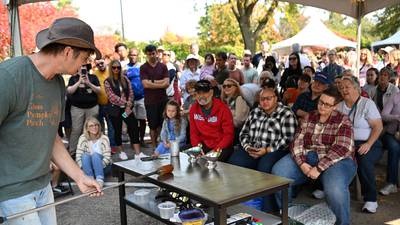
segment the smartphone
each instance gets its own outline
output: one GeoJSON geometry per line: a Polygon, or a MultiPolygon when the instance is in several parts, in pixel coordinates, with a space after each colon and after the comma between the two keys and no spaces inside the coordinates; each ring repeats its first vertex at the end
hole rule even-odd
{"type": "Polygon", "coordinates": [[[88,75],[87,74],[87,68],[81,68],[81,72],[82,76],[88,75]]]}

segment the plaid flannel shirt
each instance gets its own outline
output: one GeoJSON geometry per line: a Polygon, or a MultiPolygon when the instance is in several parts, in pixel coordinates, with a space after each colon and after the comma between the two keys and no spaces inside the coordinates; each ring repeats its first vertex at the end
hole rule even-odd
{"type": "Polygon", "coordinates": [[[275,111],[269,115],[265,112],[262,108],[258,107],[251,111],[250,114],[246,120],[240,133],[240,140],[243,147],[245,150],[248,147],[272,147],[272,152],[280,149],[284,149],[289,146],[295,134],[297,124],[297,120],[294,114],[289,107],[285,106],[281,103],[279,103],[275,111]]]}
{"type": "Polygon", "coordinates": [[[306,154],[310,151],[314,151],[318,154],[319,162],[317,166],[318,170],[322,172],[340,160],[347,158],[354,158],[354,144],[353,131],[351,122],[347,116],[337,111],[333,111],[327,122],[321,125],[320,132],[316,132],[316,125],[319,124],[319,115],[316,110],[310,113],[308,120],[301,125],[296,133],[295,139],[290,147],[293,158],[299,166],[306,162],[306,154]]]}
{"type": "Polygon", "coordinates": [[[120,95],[122,96],[119,96],[113,92],[111,85],[108,81],[109,80],[105,80],[104,85],[106,94],[110,103],[118,106],[123,107],[125,106],[127,102],[132,102],[133,104],[134,94],[128,78],[124,76],[124,79],[126,79],[127,85],[129,89],[129,94],[128,99],[126,98],[125,93],[124,91],[119,91],[121,92],[120,95]]]}

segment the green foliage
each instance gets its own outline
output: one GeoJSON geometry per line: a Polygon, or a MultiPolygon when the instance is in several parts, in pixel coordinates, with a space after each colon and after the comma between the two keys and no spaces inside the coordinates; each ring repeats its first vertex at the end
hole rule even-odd
{"type": "Polygon", "coordinates": [[[396,5],[391,7],[385,8],[385,10],[381,13],[376,15],[377,23],[374,29],[373,29],[376,34],[379,34],[382,39],[384,39],[392,35],[398,31],[400,27],[400,5],[396,5]]]}
{"type": "MultiPolygon", "coordinates": [[[[357,34],[357,21],[349,18],[337,13],[330,13],[329,18],[325,23],[327,27],[339,36],[356,42],[357,34]]],[[[361,22],[362,27],[361,47],[370,47],[371,43],[379,39],[374,30],[375,25],[371,19],[364,17],[361,22]]]]}
{"type": "Polygon", "coordinates": [[[304,7],[300,5],[290,3],[288,4],[282,4],[284,5],[279,8],[283,12],[285,16],[284,17],[280,19],[278,29],[279,27],[279,33],[282,38],[285,39],[289,38],[295,35],[302,29],[303,29],[306,24],[307,17],[306,19],[306,17],[302,15],[302,12],[304,7]]]}

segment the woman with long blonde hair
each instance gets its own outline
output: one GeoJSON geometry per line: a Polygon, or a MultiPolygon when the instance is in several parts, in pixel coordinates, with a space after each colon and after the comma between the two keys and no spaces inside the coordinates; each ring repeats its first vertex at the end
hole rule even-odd
{"type": "Polygon", "coordinates": [[[86,175],[92,177],[97,180],[100,185],[102,186],[104,182],[104,169],[112,164],[111,157],[111,151],[110,144],[109,140],[107,136],[102,134],[100,122],[94,117],[89,117],[85,122],[84,126],[84,130],[78,141],[77,149],[76,154],[76,162],[82,169],[86,175]]]}
{"type": "Polygon", "coordinates": [[[372,62],[372,55],[369,49],[363,48],[360,52],[360,66],[359,73],[360,85],[363,86],[366,84],[366,76],[368,69],[372,68],[373,67],[372,62]]]}
{"type": "Polygon", "coordinates": [[[223,83],[222,87],[221,100],[228,105],[232,113],[235,131],[235,135],[234,144],[239,143],[239,134],[242,127],[249,114],[250,108],[242,96],[241,88],[240,87],[239,82],[232,78],[227,78],[223,83]]]}

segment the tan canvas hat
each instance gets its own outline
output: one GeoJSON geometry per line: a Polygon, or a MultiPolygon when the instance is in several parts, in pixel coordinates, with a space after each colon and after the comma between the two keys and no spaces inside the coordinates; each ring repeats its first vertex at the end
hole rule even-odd
{"type": "Polygon", "coordinates": [[[94,40],[94,35],[93,31],[90,26],[81,20],[75,18],[67,17],[57,19],[52,23],[50,27],[43,30],[38,33],[36,37],[36,46],[40,49],[52,43],[59,43],[71,46],[76,47],[94,50],[96,54],[96,59],[100,59],[101,55],[100,51],[95,47],[94,40]]]}

